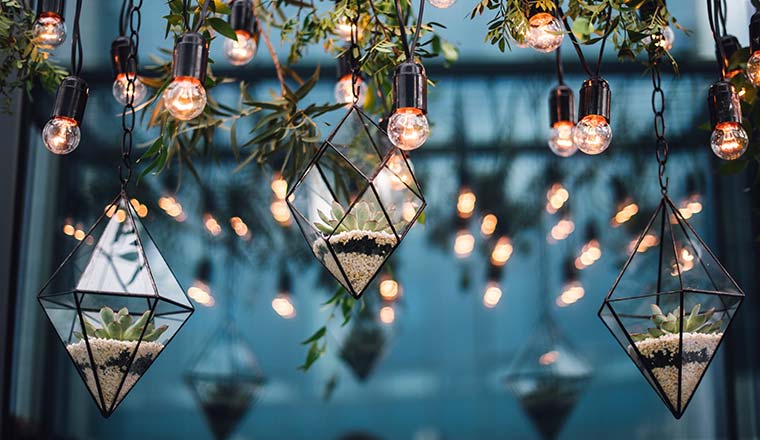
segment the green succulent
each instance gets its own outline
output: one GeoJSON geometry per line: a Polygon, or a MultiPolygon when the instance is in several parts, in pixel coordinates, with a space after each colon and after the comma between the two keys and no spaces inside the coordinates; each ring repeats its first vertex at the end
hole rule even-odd
{"type": "MultiPolygon", "coordinates": [[[[145,312],[138,320],[133,323],[133,319],[126,307],[115,313],[110,307],[103,307],[100,311],[101,322],[99,324],[103,327],[97,327],[86,319],[84,319],[85,330],[88,336],[105,339],[109,339],[123,341],[138,341],[143,334],[142,341],[150,342],[155,341],[167,330],[168,326],[164,325],[155,328],[153,321],[149,321],[151,310],[145,312]],[[142,329],[145,328],[144,334],[142,329]]],[[[78,332],[74,332],[74,336],[80,340],[84,340],[84,335],[78,332]]]]}
{"type": "MultiPolygon", "coordinates": [[[[677,334],[681,326],[681,314],[680,307],[676,307],[672,312],[666,314],[655,304],[650,305],[652,311],[651,320],[656,326],[647,330],[647,333],[635,334],[631,335],[634,341],[640,341],[651,338],[656,338],[669,334],[677,334]]],[[[696,333],[715,333],[721,330],[722,324],[722,319],[714,321],[710,321],[715,312],[715,308],[711,308],[704,312],[700,313],[701,304],[696,304],[691,310],[689,314],[684,316],[683,328],[683,332],[696,333]]]]}
{"type": "Polygon", "coordinates": [[[346,232],[356,230],[375,232],[382,232],[393,233],[382,210],[373,210],[369,203],[365,201],[360,201],[354,205],[353,209],[347,214],[339,203],[333,202],[332,207],[329,213],[325,213],[319,210],[317,211],[322,222],[314,222],[317,229],[326,234],[346,232]]]}

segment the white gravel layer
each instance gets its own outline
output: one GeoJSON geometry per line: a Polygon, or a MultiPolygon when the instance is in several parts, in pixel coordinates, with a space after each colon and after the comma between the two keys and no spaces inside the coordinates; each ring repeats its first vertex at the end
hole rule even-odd
{"type": "MultiPolygon", "coordinates": [[[[336,250],[336,255],[339,263],[356,292],[361,292],[387,258],[387,254],[367,254],[359,252],[340,252],[336,250]]],[[[394,246],[397,242],[396,237],[392,234],[384,232],[354,230],[336,234],[328,239],[330,244],[338,248],[352,240],[370,239],[380,246],[394,246]]],[[[324,262],[328,269],[338,278],[342,278],[341,271],[330,257],[325,257],[324,262]]],[[[315,246],[315,251],[320,246],[319,241],[315,246]]]]}

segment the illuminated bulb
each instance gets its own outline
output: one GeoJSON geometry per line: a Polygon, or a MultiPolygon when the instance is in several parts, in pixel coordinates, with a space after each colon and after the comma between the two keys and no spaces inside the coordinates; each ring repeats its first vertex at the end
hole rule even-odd
{"type": "Polygon", "coordinates": [[[580,270],[584,269],[592,265],[601,258],[602,253],[599,242],[593,238],[587,242],[582,248],[580,256],[575,260],[575,267],[580,270]]]}
{"type": "Polygon", "coordinates": [[[420,109],[407,107],[396,110],[390,118],[388,122],[388,135],[391,142],[397,147],[403,150],[413,150],[419,148],[428,138],[430,131],[428,121],[426,117],[420,109]]]}
{"type": "Polygon", "coordinates": [[[277,172],[273,177],[272,181],[270,186],[275,196],[278,200],[284,200],[287,194],[288,186],[287,181],[277,172]]]}
{"type": "Polygon", "coordinates": [[[457,210],[459,217],[465,219],[470,218],[474,210],[477,198],[473,192],[469,188],[463,187],[460,191],[458,196],[457,205],[457,210]]]}
{"type": "Polygon", "coordinates": [[[237,38],[235,39],[226,38],[223,45],[225,57],[232,65],[241,66],[249,63],[253,58],[257,49],[257,44],[255,39],[245,30],[237,30],[235,31],[237,38]]]}
{"type": "Polygon", "coordinates": [[[206,90],[198,79],[191,77],[176,77],[163,93],[163,102],[165,107],[174,118],[185,121],[194,119],[202,113],[207,103],[207,99],[206,90]]]}
{"type": "Polygon", "coordinates": [[[486,287],[485,291],[484,291],[482,300],[483,304],[486,308],[494,308],[499,302],[503,294],[501,289],[497,282],[489,282],[486,287]]]}
{"type": "Polygon", "coordinates": [[[68,236],[72,236],[74,235],[76,231],[75,227],[71,224],[70,223],[66,223],[63,228],[63,230],[64,234],[68,236]]]}
{"type": "Polygon", "coordinates": [[[195,301],[200,304],[207,307],[211,307],[216,303],[211,293],[209,286],[205,283],[197,279],[187,291],[188,296],[195,301]]]}
{"type": "Polygon", "coordinates": [[[637,204],[629,199],[619,205],[618,211],[613,218],[611,223],[613,227],[617,227],[624,223],[628,222],[629,220],[639,212],[639,208],[637,204]]]}
{"type": "Polygon", "coordinates": [[[429,0],[429,3],[433,6],[437,8],[445,9],[451,7],[455,2],[456,4],[456,0],[429,0]]]}
{"type": "Polygon", "coordinates": [[[655,45],[667,51],[671,50],[673,46],[675,38],[675,33],[670,26],[667,26],[662,29],[660,33],[645,38],[641,40],[644,45],[649,45],[653,40],[655,45]]]}
{"type": "Polygon", "coordinates": [[[687,248],[683,248],[678,255],[677,260],[677,264],[675,261],[672,265],[672,269],[671,276],[675,277],[679,276],[679,267],[681,273],[690,271],[694,266],[694,260],[695,258],[687,248]]]}
{"type": "Polygon", "coordinates": [[[86,235],[85,231],[81,229],[77,229],[74,234],[74,236],[78,241],[82,241],[85,237],[86,235]]]}
{"type": "Polygon", "coordinates": [[[58,15],[54,13],[45,13],[38,17],[33,26],[32,30],[34,37],[34,43],[41,49],[45,51],[50,51],[61,45],[65,39],[66,35],[66,27],[62,18],[58,15]]]}
{"type": "Polygon", "coordinates": [[[291,300],[290,295],[283,293],[279,293],[272,301],[272,307],[275,312],[280,316],[285,319],[293,319],[296,315],[296,310],[294,305],[291,300]]]}
{"type": "Polygon", "coordinates": [[[755,51],[752,55],[747,62],[746,67],[746,75],[750,82],[756,87],[760,87],[760,51],[755,51]]]}
{"type": "Polygon", "coordinates": [[[573,232],[575,227],[573,221],[569,219],[562,219],[554,226],[553,226],[550,232],[550,238],[556,241],[564,240],[573,232]]]}
{"type": "Polygon", "coordinates": [[[574,142],[573,138],[574,124],[569,121],[560,121],[555,123],[551,129],[548,145],[553,153],[561,157],[568,157],[574,154],[578,149],[574,142]]]}
{"type": "Polygon", "coordinates": [[[472,252],[474,248],[475,240],[473,236],[468,230],[464,229],[457,232],[455,239],[454,248],[455,253],[458,258],[465,258],[469,256],[472,252]]]}
{"type": "Polygon", "coordinates": [[[497,266],[504,266],[511,256],[513,251],[513,247],[509,238],[507,237],[501,237],[497,242],[492,252],[491,257],[491,261],[492,265],[497,266]]]}
{"type": "Polygon", "coordinates": [[[384,300],[388,301],[392,301],[396,300],[399,296],[400,292],[400,287],[397,281],[390,278],[386,278],[381,281],[379,285],[379,291],[380,295],[384,300]]]}
{"type": "Polygon", "coordinates": [[[563,304],[568,305],[575,303],[585,295],[585,291],[580,282],[576,281],[572,281],[567,283],[566,283],[561,294],[559,298],[563,304]]]}
{"type": "Polygon", "coordinates": [[[290,224],[291,218],[290,210],[288,208],[287,203],[283,200],[275,200],[270,206],[270,210],[272,214],[274,219],[281,225],[286,226],[290,224]]]}
{"type": "Polygon", "coordinates": [[[129,89],[134,89],[133,105],[136,106],[143,102],[147,94],[146,86],[140,81],[139,77],[134,77],[134,83],[132,88],[129,87],[129,83],[126,74],[119,74],[114,81],[112,88],[113,97],[122,105],[126,105],[132,91],[129,89]]]}
{"type": "Polygon", "coordinates": [[[55,154],[62,155],[70,153],[77,148],[81,138],[81,133],[78,124],[74,119],[59,116],[51,119],[47,122],[43,129],[42,135],[44,144],[49,151],[55,154]]]}
{"type": "Polygon", "coordinates": [[[222,228],[218,222],[210,213],[205,213],[203,219],[204,225],[208,232],[214,236],[218,236],[222,232],[222,228]]]}
{"type": "Polygon", "coordinates": [[[492,235],[495,231],[498,221],[497,217],[493,214],[489,213],[483,217],[482,223],[480,228],[481,232],[484,236],[488,236],[492,235]]]}
{"type": "Polygon", "coordinates": [[[243,220],[239,217],[235,216],[235,217],[230,218],[230,224],[235,233],[240,237],[247,239],[250,239],[249,229],[243,220]]]}
{"type": "Polygon", "coordinates": [[[529,22],[529,26],[525,41],[528,46],[538,51],[547,53],[555,50],[561,45],[564,38],[564,34],[562,24],[556,16],[545,12],[540,12],[530,17],[529,22]]]}
{"type": "Polygon", "coordinates": [[[586,154],[594,155],[602,153],[609,147],[612,137],[612,131],[607,119],[599,115],[592,115],[586,116],[578,122],[573,133],[573,141],[576,147],[586,154]]]}
{"type": "Polygon", "coordinates": [[[540,365],[547,366],[552,364],[555,363],[559,356],[559,352],[555,350],[551,350],[543,354],[539,357],[538,361],[540,365]]]}
{"type": "Polygon", "coordinates": [[[569,198],[569,192],[565,189],[563,185],[559,183],[554,183],[547,192],[547,200],[546,211],[551,214],[555,213],[561,208],[562,208],[569,198]]]}
{"type": "Polygon", "coordinates": [[[417,208],[414,203],[406,201],[402,207],[402,218],[407,222],[412,222],[417,214],[417,208]]]}
{"type": "Polygon", "coordinates": [[[715,155],[724,160],[733,160],[739,158],[746,150],[749,144],[747,133],[739,123],[735,122],[724,122],[716,125],[711,137],[711,147],[715,155]]]}
{"type": "Polygon", "coordinates": [[[395,320],[395,311],[392,306],[386,305],[381,308],[379,313],[379,317],[382,323],[387,325],[392,324],[395,320]]]}
{"type": "MultiPolygon", "coordinates": [[[[345,75],[337,81],[334,89],[335,99],[338,104],[350,104],[354,102],[354,91],[352,90],[353,80],[353,75],[345,75]]],[[[356,90],[358,98],[356,105],[360,107],[364,106],[366,101],[367,85],[361,78],[357,78],[356,83],[356,90]]]]}
{"type": "Polygon", "coordinates": [[[644,253],[650,248],[658,244],[659,242],[658,238],[652,234],[646,234],[642,239],[637,248],[636,246],[637,240],[632,241],[629,246],[629,251],[633,251],[634,249],[639,253],[644,253]]]}
{"type": "MultiPolygon", "coordinates": [[[[338,36],[345,41],[350,42],[352,38],[352,32],[354,28],[354,24],[352,23],[350,18],[346,16],[341,16],[335,26],[335,30],[338,36]]],[[[357,28],[357,37],[361,40],[362,32],[361,28],[357,28]]]]}

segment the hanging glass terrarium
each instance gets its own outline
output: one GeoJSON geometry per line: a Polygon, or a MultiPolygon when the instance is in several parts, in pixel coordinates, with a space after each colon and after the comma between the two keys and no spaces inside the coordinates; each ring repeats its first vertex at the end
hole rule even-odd
{"type": "Polygon", "coordinates": [[[39,301],[104,417],[110,416],[193,312],[193,307],[135,211],[125,192],[121,192],[59,267],[38,295],[39,301]]]}
{"type": "Polygon", "coordinates": [[[562,335],[549,313],[545,312],[540,320],[539,326],[532,334],[531,338],[518,355],[510,371],[504,379],[505,384],[518,401],[526,414],[544,439],[553,439],[557,437],[589,381],[593,369],[562,335]]]}
{"type": "Polygon", "coordinates": [[[228,320],[211,336],[185,376],[185,380],[202,410],[210,429],[217,440],[228,439],[236,429],[247,413],[255,404],[260,396],[265,380],[254,354],[247,341],[239,333],[232,320],[228,320]]]}
{"type": "Polygon", "coordinates": [[[288,194],[287,202],[298,225],[315,256],[354,297],[360,296],[404,237],[425,207],[425,201],[417,181],[403,153],[391,144],[386,133],[354,104],[325,141],[288,194]]]}
{"type": "Polygon", "coordinates": [[[383,305],[376,310],[369,303],[365,306],[354,319],[350,331],[346,336],[340,348],[339,357],[352,372],[358,381],[365,382],[373,372],[388,350],[393,338],[393,322],[395,318],[395,311],[388,312],[387,306],[393,309],[394,305],[383,305]],[[388,313],[393,313],[393,319],[389,321],[388,313]]]}

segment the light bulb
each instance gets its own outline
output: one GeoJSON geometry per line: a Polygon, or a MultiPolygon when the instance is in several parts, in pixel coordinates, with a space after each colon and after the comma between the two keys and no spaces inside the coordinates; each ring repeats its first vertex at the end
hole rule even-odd
{"type": "Polygon", "coordinates": [[[602,153],[609,147],[612,137],[612,131],[607,119],[599,115],[592,114],[586,116],[578,122],[573,133],[573,141],[576,147],[587,154],[594,155],[602,153]]]}
{"type": "Polygon", "coordinates": [[[711,136],[711,147],[715,155],[725,160],[733,160],[739,158],[746,150],[748,146],[748,137],[746,132],[740,124],[736,122],[725,122],[717,124],[711,136]]]}
{"type": "Polygon", "coordinates": [[[429,0],[429,3],[433,6],[437,8],[445,9],[451,7],[455,2],[456,4],[456,0],[429,0]]]}
{"type": "Polygon", "coordinates": [[[760,51],[755,51],[752,55],[747,62],[746,67],[746,76],[755,87],[760,87],[760,51]]]}
{"type": "MultiPolygon", "coordinates": [[[[352,23],[350,18],[346,16],[343,16],[339,18],[337,23],[335,27],[335,30],[338,36],[345,41],[350,42],[352,38],[352,32],[354,28],[354,24],[352,23]]],[[[361,39],[362,32],[361,28],[357,28],[357,38],[361,39]]]]}
{"type": "MultiPolygon", "coordinates": [[[[128,101],[129,96],[132,92],[129,87],[129,83],[126,74],[118,74],[114,81],[112,89],[113,97],[122,105],[126,105],[128,101]]],[[[147,94],[146,86],[140,81],[139,77],[135,76],[133,86],[134,93],[133,100],[133,106],[136,106],[143,102],[147,94]]]]}
{"type": "Polygon", "coordinates": [[[206,91],[198,79],[190,77],[176,77],[173,81],[167,88],[163,95],[163,99],[164,105],[171,115],[177,119],[186,121],[194,119],[202,113],[206,105],[207,100],[206,91]]]}
{"type": "Polygon", "coordinates": [[[645,38],[641,40],[643,44],[648,46],[650,43],[654,42],[655,46],[659,47],[667,51],[671,50],[673,46],[675,38],[675,33],[670,26],[665,26],[667,27],[662,28],[661,32],[645,38]]]}
{"type": "Polygon", "coordinates": [[[428,121],[422,111],[416,108],[399,108],[390,118],[388,124],[388,135],[391,142],[397,147],[403,150],[413,150],[419,148],[428,138],[430,131],[428,121]]]}
{"type": "Polygon", "coordinates": [[[482,301],[483,305],[487,308],[493,308],[497,306],[503,294],[503,293],[497,282],[492,281],[487,284],[483,294],[482,301]]]}
{"type": "Polygon", "coordinates": [[[236,66],[241,66],[249,63],[253,58],[256,52],[257,46],[256,40],[245,30],[237,30],[235,31],[237,38],[235,40],[228,38],[224,40],[224,52],[227,59],[230,63],[236,66]]]}
{"type": "Polygon", "coordinates": [[[296,315],[296,309],[293,303],[289,294],[282,292],[277,295],[272,301],[272,307],[275,312],[280,316],[285,319],[293,319],[296,315]]]}
{"type": "Polygon", "coordinates": [[[551,14],[544,12],[540,12],[530,17],[529,22],[529,27],[525,42],[532,48],[538,51],[547,53],[556,50],[562,43],[564,36],[562,25],[558,18],[551,14]]]}
{"type": "Polygon", "coordinates": [[[552,126],[548,143],[549,147],[554,154],[563,157],[568,157],[574,154],[578,149],[574,142],[573,138],[574,124],[569,121],[558,121],[552,126]]]}
{"type": "MultiPolygon", "coordinates": [[[[350,104],[354,102],[354,93],[352,89],[353,80],[353,76],[349,74],[342,77],[337,81],[334,90],[336,102],[340,104],[350,104]]],[[[365,81],[358,77],[356,81],[356,87],[358,98],[356,105],[361,107],[365,104],[367,91],[367,86],[365,81]]]]}
{"type": "Polygon", "coordinates": [[[77,122],[72,119],[64,117],[54,117],[47,122],[43,129],[43,140],[45,145],[48,150],[55,154],[61,155],[69,153],[76,149],[80,141],[81,137],[80,129],[77,122]]]}
{"type": "Polygon", "coordinates": [[[61,45],[64,41],[66,36],[66,27],[62,17],[54,13],[44,13],[37,18],[33,26],[34,41],[37,46],[44,51],[50,51],[61,45]]]}

